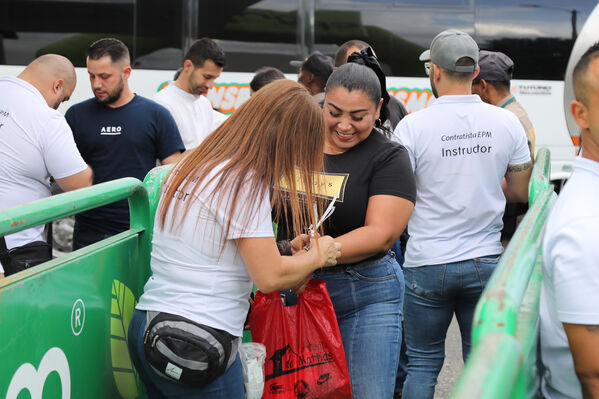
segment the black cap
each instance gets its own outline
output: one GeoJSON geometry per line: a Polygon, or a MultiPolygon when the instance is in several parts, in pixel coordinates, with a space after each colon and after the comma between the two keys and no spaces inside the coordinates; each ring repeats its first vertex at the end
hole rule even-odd
{"type": "Polygon", "coordinates": [[[489,81],[511,81],[514,68],[514,63],[508,56],[501,52],[497,52],[481,50],[479,54],[479,60],[480,72],[476,79],[483,79],[489,81]]]}
{"type": "Polygon", "coordinates": [[[330,75],[333,71],[334,67],[333,59],[329,56],[325,55],[318,51],[315,51],[313,54],[303,61],[290,61],[291,66],[300,68],[305,69],[312,73],[316,76],[320,77],[326,81],[330,75]]]}

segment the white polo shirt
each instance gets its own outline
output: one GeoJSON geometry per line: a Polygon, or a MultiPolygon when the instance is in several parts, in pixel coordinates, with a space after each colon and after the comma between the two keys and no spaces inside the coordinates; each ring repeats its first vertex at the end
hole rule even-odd
{"type": "Polygon", "coordinates": [[[404,117],[397,126],[394,133],[395,138],[407,148],[415,175],[417,188],[415,208],[408,225],[410,237],[407,245],[405,267],[433,265],[461,261],[483,256],[500,254],[503,250],[500,240],[500,232],[503,226],[502,219],[506,201],[501,186],[508,164],[523,164],[530,161],[526,135],[517,117],[511,112],[482,102],[477,95],[444,95],[429,107],[404,117]]]}
{"type": "Polygon", "coordinates": [[[169,84],[155,95],[154,100],[168,109],[175,120],[185,146],[186,150],[190,150],[198,146],[214,129],[217,125],[215,118],[215,112],[212,108],[210,101],[201,95],[195,95],[187,92],[179,88],[174,82],[170,82],[169,84]]]}
{"type": "MultiPolygon", "coordinates": [[[[0,80],[0,210],[51,196],[50,176],[59,179],[73,175],[86,169],[87,165],[82,158],[74,142],[72,131],[61,113],[49,107],[42,95],[35,87],[21,79],[7,76],[0,80]]],[[[42,240],[43,225],[5,236],[8,248],[19,246],[35,241],[42,240]]]]}
{"type": "Polygon", "coordinates": [[[562,323],[589,325],[599,325],[599,184],[599,163],[579,156],[574,163],[574,172],[562,191],[550,214],[546,226],[543,244],[543,284],[541,293],[540,318],[541,358],[546,369],[542,379],[542,390],[546,398],[582,398],[581,386],[575,372],[568,341],[562,323]]]}

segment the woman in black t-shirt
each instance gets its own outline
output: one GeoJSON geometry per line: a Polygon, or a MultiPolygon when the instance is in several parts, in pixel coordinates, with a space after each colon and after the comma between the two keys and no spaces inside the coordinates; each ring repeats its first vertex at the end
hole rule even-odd
{"type": "Polygon", "coordinates": [[[325,177],[321,193],[332,199],[336,195],[335,211],[324,225],[324,232],[343,244],[338,266],[316,272],[315,276],[326,282],[337,316],[349,369],[354,398],[392,398],[401,345],[401,316],[404,290],[403,274],[390,249],[405,228],[413,210],[416,193],[415,181],[406,149],[399,144],[390,141],[374,128],[383,103],[379,81],[376,74],[368,67],[353,63],[342,66],[331,75],[327,83],[325,100],[323,105],[327,127],[325,143],[325,177]]]}

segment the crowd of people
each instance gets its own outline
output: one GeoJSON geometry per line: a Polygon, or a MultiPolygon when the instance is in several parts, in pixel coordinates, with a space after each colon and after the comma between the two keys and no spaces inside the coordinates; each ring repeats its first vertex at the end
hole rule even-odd
{"type": "MultiPolygon", "coordinates": [[[[325,281],[338,321],[354,398],[432,399],[445,355],[445,334],[454,315],[459,323],[464,361],[469,355],[474,308],[503,252],[502,237],[507,202],[526,203],[534,153],[534,129],[524,109],[509,92],[514,64],[506,54],[481,50],[471,36],[455,29],[439,33],[420,57],[436,100],[431,106],[409,115],[401,101],[387,92],[385,75],[372,46],[357,39],[342,44],[334,58],[318,52],[291,64],[299,68],[298,82],[293,82],[275,67],[260,68],[250,83],[251,97],[228,118],[214,110],[205,96],[226,66],[226,55],[215,41],[203,37],[191,45],[174,80],[151,100],[135,94],[127,83],[132,70],[128,49],[119,39],[107,38],[92,43],[85,54],[93,97],[70,107],[64,116],[55,109],[71,96],[77,81],[71,61],[59,55],[43,55],[32,62],[19,76],[0,79],[0,209],[50,196],[50,176],[66,191],[129,176],[141,179],[157,164],[175,164],[164,184],[156,215],[149,277],[131,320],[128,337],[130,354],[150,397],[244,398],[239,346],[253,285],[264,292],[286,291],[290,298],[301,293],[311,277],[325,281]],[[191,346],[179,345],[180,353],[169,353],[147,343],[160,338],[157,329],[176,324],[184,326],[183,342],[202,336],[216,358],[206,371],[194,361],[191,346]],[[307,226],[316,226],[319,212],[333,201],[336,211],[319,227],[306,234],[307,226]],[[164,370],[155,365],[160,358],[178,357],[186,365],[183,369],[168,363],[164,370]],[[208,374],[206,383],[196,384],[191,376],[208,374]]],[[[599,169],[599,130],[596,107],[599,100],[599,48],[596,44],[583,56],[574,71],[575,100],[571,111],[582,130],[582,154],[548,222],[544,248],[544,284],[541,306],[542,393],[548,398],[594,397],[599,391],[599,314],[595,309],[599,283],[594,240],[599,169]]],[[[129,228],[129,206],[123,201],[77,214],[72,249],[79,249],[129,228]]],[[[43,240],[41,226],[6,236],[0,243],[0,259],[4,266],[23,246],[43,240]]]]}

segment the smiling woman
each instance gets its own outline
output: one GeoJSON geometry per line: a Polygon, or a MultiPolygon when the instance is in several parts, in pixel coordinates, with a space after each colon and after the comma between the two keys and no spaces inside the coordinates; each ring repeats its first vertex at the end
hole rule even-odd
{"type": "Polygon", "coordinates": [[[355,91],[351,92],[342,87],[338,87],[331,90],[327,94],[327,100],[326,107],[328,111],[325,116],[329,130],[326,141],[326,151],[335,154],[343,153],[365,139],[370,135],[373,126],[380,113],[380,107],[382,100],[378,103],[369,103],[367,94],[362,91],[355,91]],[[369,104],[369,107],[363,107],[364,104],[369,104]]]}
{"type": "Polygon", "coordinates": [[[354,398],[391,398],[393,394],[401,341],[401,313],[404,285],[402,272],[390,249],[405,228],[414,206],[415,196],[415,183],[408,155],[404,147],[387,139],[375,127],[382,105],[380,82],[375,72],[366,66],[350,63],[342,66],[331,75],[327,83],[324,110],[327,130],[325,138],[325,173],[328,180],[344,176],[344,184],[339,184],[334,214],[325,222],[324,231],[342,244],[341,256],[338,261],[340,265],[316,272],[316,276],[326,282],[335,309],[347,359],[354,398]]]}

